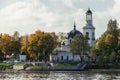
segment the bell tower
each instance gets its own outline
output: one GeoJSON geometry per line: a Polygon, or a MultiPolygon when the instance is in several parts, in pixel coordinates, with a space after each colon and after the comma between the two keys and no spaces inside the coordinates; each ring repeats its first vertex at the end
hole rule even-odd
{"type": "Polygon", "coordinates": [[[92,11],[89,9],[91,8],[89,8],[86,13],[86,26],[83,27],[83,33],[85,36],[86,34],[88,38],[88,42],[91,48],[93,46],[95,38],[95,27],[93,25],[92,20],[93,22],[92,17],[92,11]]]}

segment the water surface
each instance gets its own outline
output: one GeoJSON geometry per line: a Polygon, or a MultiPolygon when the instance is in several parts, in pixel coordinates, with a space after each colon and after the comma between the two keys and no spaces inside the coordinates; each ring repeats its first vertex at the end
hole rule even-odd
{"type": "Polygon", "coordinates": [[[83,71],[40,71],[38,72],[1,72],[0,75],[0,80],[120,80],[120,72],[109,72],[105,71],[107,72],[101,72],[103,73],[99,72],[83,71]]]}

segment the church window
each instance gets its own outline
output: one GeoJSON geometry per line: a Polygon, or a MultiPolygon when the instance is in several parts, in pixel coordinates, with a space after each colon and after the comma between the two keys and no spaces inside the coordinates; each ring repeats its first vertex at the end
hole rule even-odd
{"type": "Polygon", "coordinates": [[[61,56],[61,60],[63,61],[63,56],[61,56]]]}
{"type": "Polygon", "coordinates": [[[89,32],[86,32],[87,39],[89,40],[89,32]]]}
{"type": "Polygon", "coordinates": [[[94,37],[94,32],[92,32],[92,36],[94,37]]]}
{"type": "Polygon", "coordinates": [[[61,44],[65,46],[65,42],[64,42],[61,44]]]}
{"type": "Polygon", "coordinates": [[[92,34],[92,40],[95,40],[94,33],[93,31],[92,34]]]}
{"type": "Polygon", "coordinates": [[[89,36],[89,32],[86,32],[86,35],[89,36]]]}

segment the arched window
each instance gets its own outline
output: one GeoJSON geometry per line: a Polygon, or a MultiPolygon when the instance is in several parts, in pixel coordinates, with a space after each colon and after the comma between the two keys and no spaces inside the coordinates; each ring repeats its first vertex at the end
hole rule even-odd
{"type": "Polygon", "coordinates": [[[63,56],[61,56],[61,60],[63,61],[63,56]]]}
{"type": "Polygon", "coordinates": [[[92,40],[95,40],[95,36],[93,31],[92,34],[92,40]]]}
{"type": "Polygon", "coordinates": [[[86,32],[86,36],[88,40],[90,39],[89,36],[89,32],[86,32]]]}
{"type": "Polygon", "coordinates": [[[63,42],[62,45],[65,46],[65,42],[63,42]]]}
{"type": "Polygon", "coordinates": [[[94,37],[94,32],[92,32],[92,37],[94,37]]]}
{"type": "Polygon", "coordinates": [[[86,32],[86,35],[89,36],[89,32],[86,32]]]}

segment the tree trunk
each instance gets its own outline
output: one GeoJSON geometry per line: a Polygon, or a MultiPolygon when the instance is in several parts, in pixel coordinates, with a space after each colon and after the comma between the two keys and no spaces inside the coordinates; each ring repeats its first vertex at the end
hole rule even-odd
{"type": "Polygon", "coordinates": [[[73,63],[74,61],[74,53],[73,55],[73,63]]]}
{"type": "Polygon", "coordinates": [[[81,61],[80,62],[84,61],[83,60],[83,58],[80,54],[79,56],[81,61]]]}
{"type": "Polygon", "coordinates": [[[53,55],[49,54],[49,59],[50,63],[52,60],[52,56],[53,55]]]}

